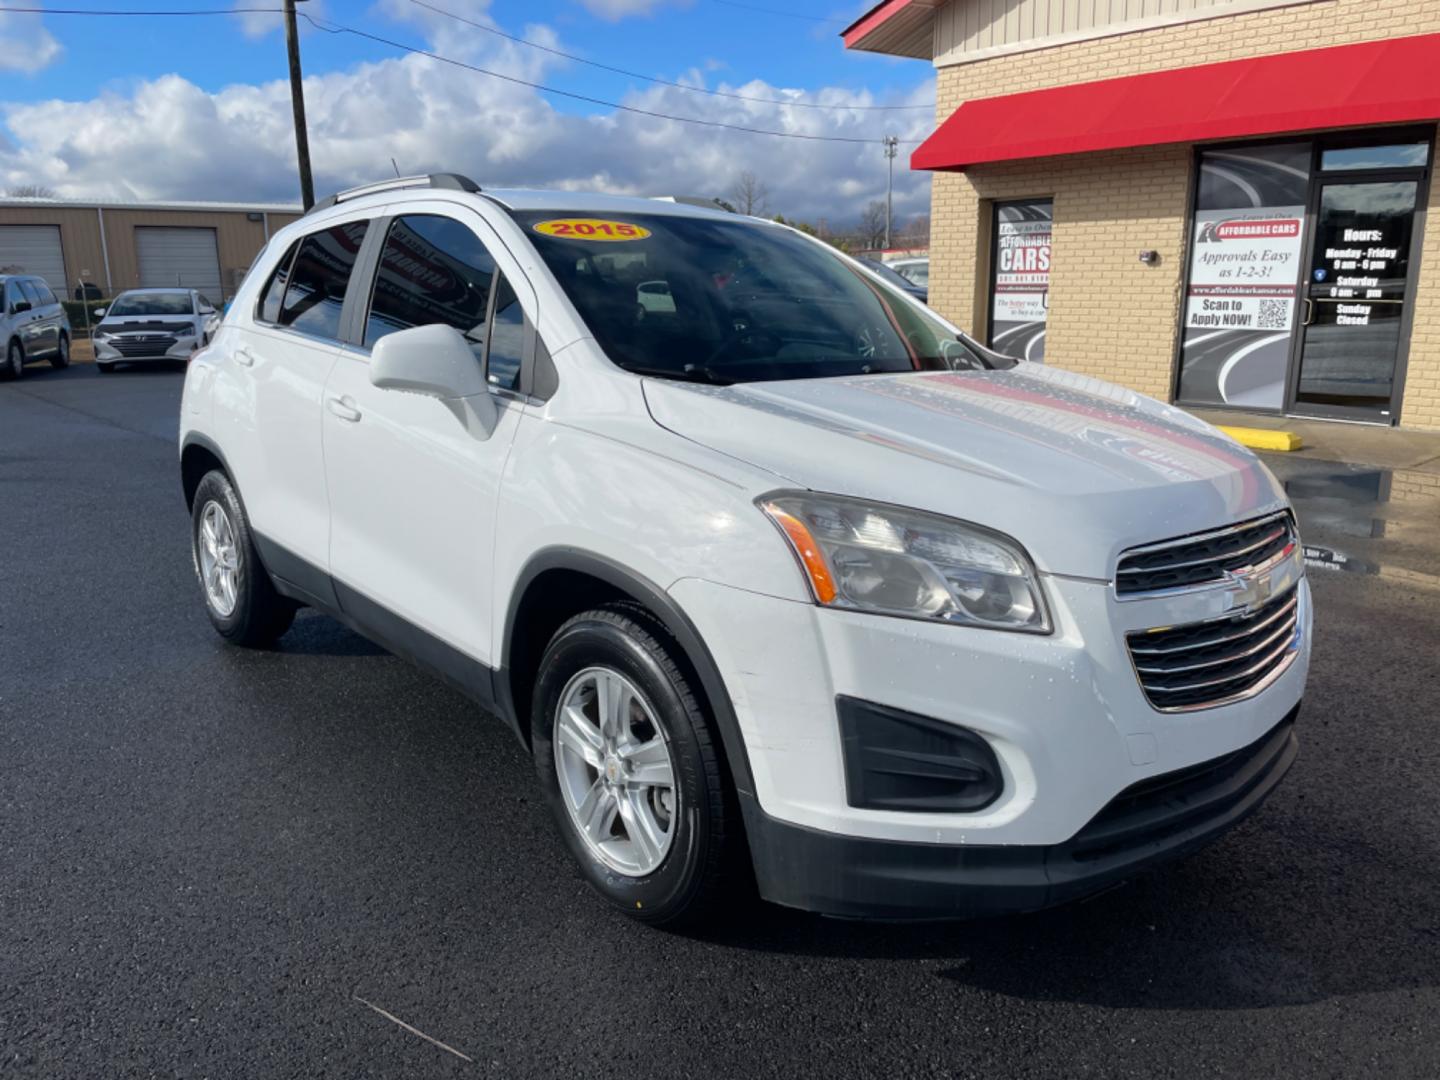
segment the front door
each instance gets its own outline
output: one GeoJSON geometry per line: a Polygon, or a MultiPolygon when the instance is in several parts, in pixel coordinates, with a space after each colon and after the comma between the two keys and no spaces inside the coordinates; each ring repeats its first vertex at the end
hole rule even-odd
{"type": "Polygon", "coordinates": [[[1312,251],[1304,286],[1304,308],[1293,404],[1295,412],[1391,423],[1397,390],[1396,369],[1405,325],[1415,216],[1420,185],[1417,179],[1374,178],[1361,181],[1320,181],[1315,206],[1312,251]]]}

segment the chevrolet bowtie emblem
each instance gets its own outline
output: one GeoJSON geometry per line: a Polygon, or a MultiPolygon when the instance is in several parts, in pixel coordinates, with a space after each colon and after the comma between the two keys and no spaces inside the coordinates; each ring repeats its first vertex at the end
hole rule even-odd
{"type": "Polygon", "coordinates": [[[1294,545],[1285,552],[1281,560],[1261,569],[1251,568],[1235,571],[1223,571],[1229,584],[1230,610],[1246,613],[1253,612],[1263,606],[1275,595],[1283,591],[1298,578],[1294,545]]]}

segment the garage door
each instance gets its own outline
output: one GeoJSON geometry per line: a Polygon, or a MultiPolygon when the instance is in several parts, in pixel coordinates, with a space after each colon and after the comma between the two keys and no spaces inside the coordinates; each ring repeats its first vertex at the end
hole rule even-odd
{"type": "Polygon", "coordinates": [[[135,227],[141,287],[182,287],[199,289],[215,301],[221,296],[221,276],[215,230],[203,228],[154,227],[135,227]]]}
{"type": "Polygon", "coordinates": [[[58,296],[68,295],[59,226],[43,225],[0,225],[0,272],[22,272],[43,277],[58,296]]]}

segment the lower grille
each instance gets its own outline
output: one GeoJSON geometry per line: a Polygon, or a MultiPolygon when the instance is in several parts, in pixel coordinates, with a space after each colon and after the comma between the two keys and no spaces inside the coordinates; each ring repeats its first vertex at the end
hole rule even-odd
{"type": "Polygon", "coordinates": [[[176,344],[177,339],[173,336],[157,335],[143,340],[132,338],[113,338],[107,343],[124,357],[160,357],[176,344]]]}
{"type": "Polygon", "coordinates": [[[1129,633],[1126,639],[1135,672],[1150,704],[1161,711],[1179,711],[1211,707],[1258,691],[1286,667],[1293,656],[1299,618],[1299,589],[1293,588],[1250,613],[1179,626],[1129,633]]]}
{"type": "Polygon", "coordinates": [[[1298,704],[1277,726],[1253,744],[1219,758],[1141,781],[1119,794],[1069,842],[1073,859],[1091,861],[1167,840],[1204,822],[1221,817],[1240,805],[1278,769],[1286,768],[1296,752],[1294,724],[1299,708],[1298,704]]]}

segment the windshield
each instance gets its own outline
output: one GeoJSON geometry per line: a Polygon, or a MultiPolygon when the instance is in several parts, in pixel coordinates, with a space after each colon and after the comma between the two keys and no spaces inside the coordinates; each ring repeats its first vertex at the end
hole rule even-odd
{"type": "Polygon", "coordinates": [[[928,262],[901,264],[896,268],[897,272],[918,286],[926,286],[928,282],[928,262]]]}
{"type": "Polygon", "coordinates": [[[875,280],[832,250],[781,227],[751,221],[669,215],[627,214],[606,218],[551,211],[514,214],[605,352],[616,364],[638,374],[721,383],[810,378],[903,371],[984,368],[1000,361],[977,349],[899,289],[875,280]]]}
{"type": "Polygon", "coordinates": [[[141,293],[123,294],[115,300],[107,312],[108,317],[151,316],[175,316],[192,314],[191,296],[186,292],[163,292],[161,293],[141,293]]]}
{"type": "Polygon", "coordinates": [[[860,259],[861,262],[887,282],[906,291],[912,290],[916,287],[914,283],[883,263],[872,259],[860,259]]]}

